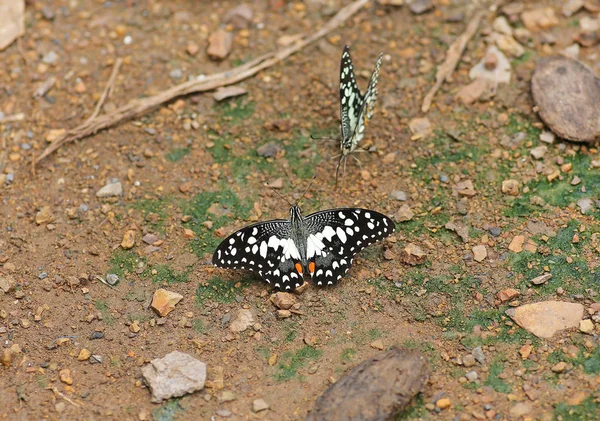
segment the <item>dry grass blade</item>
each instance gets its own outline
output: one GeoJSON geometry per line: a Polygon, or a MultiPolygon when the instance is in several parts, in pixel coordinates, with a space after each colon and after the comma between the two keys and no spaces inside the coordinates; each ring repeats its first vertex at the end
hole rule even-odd
{"type": "Polygon", "coordinates": [[[265,69],[274,65],[326,35],[359,11],[369,0],[357,0],[342,9],[319,30],[311,35],[307,35],[294,44],[263,55],[243,65],[233,69],[211,75],[201,80],[193,80],[175,86],[154,96],[140,99],[136,99],[110,113],[90,119],[78,126],[68,131],[49,145],[37,159],[36,164],[41,161],[64,145],[94,134],[99,131],[113,126],[121,122],[143,114],[177,97],[193,93],[209,91],[224,86],[232,85],[250,77],[265,69]]]}

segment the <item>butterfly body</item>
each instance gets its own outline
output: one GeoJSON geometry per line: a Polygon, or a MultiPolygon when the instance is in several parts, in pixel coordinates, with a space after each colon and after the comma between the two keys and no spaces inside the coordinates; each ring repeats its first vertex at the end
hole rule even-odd
{"type": "Polygon", "coordinates": [[[341,279],[348,271],[355,255],[366,246],[386,237],[394,232],[394,222],[383,214],[371,210],[356,208],[347,208],[333,209],[317,212],[304,217],[298,206],[291,206],[289,220],[272,220],[251,225],[233,233],[220,244],[213,255],[213,264],[218,267],[234,269],[246,269],[255,272],[268,283],[281,290],[293,290],[303,284],[304,275],[308,275],[317,286],[332,285],[341,279]]]}
{"type": "Polygon", "coordinates": [[[344,162],[344,169],[347,156],[356,150],[358,143],[364,138],[364,131],[373,114],[378,91],[377,87],[380,67],[382,62],[383,55],[380,54],[370,78],[364,97],[358,87],[354,73],[354,69],[350,54],[349,47],[345,46],[342,54],[340,70],[340,82],[341,140],[340,144],[341,152],[341,157],[336,170],[336,179],[342,162],[344,162]]]}

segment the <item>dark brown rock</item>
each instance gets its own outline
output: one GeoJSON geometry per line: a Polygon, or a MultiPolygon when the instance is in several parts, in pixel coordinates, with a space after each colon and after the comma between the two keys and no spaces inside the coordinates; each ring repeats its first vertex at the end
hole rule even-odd
{"type": "Polygon", "coordinates": [[[561,137],[577,142],[592,142],[600,139],[600,88],[600,81],[588,67],[578,61],[564,57],[557,56],[543,59],[537,63],[532,79],[532,93],[539,115],[552,131],[561,137]]]}
{"type": "Polygon", "coordinates": [[[315,406],[306,420],[311,421],[381,421],[390,419],[404,410],[414,396],[422,390],[429,378],[429,368],[427,359],[419,353],[393,347],[387,351],[379,353],[360,364],[331,386],[318,398],[315,406]]]}

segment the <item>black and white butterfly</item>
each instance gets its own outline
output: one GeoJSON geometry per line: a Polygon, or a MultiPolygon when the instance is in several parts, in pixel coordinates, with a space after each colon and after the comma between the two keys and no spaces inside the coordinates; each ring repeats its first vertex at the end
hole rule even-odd
{"type": "Polygon", "coordinates": [[[336,170],[336,184],[341,165],[343,162],[343,173],[345,174],[346,161],[348,156],[354,151],[364,135],[364,131],[373,114],[374,107],[378,92],[377,84],[378,84],[379,71],[382,61],[383,53],[380,54],[370,78],[364,97],[361,93],[356,82],[352,60],[350,55],[349,46],[345,46],[341,57],[340,76],[341,137],[341,155],[336,170]]]}
{"type": "Polygon", "coordinates": [[[319,286],[332,285],[341,279],[348,271],[356,254],[367,246],[392,234],[395,230],[395,223],[385,215],[371,210],[356,208],[343,208],[320,211],[304,217],[296,204],[290,208],[290,220],[280,219],[257,223],[243,228],[227,237],[217,248],[213,255],[212,263],[217,267],[232,269],[245,269],[253,271],[270,284],[281,290],[291,291],[303,284],[304,274],[309,274],[314,284],[319,286]]]}

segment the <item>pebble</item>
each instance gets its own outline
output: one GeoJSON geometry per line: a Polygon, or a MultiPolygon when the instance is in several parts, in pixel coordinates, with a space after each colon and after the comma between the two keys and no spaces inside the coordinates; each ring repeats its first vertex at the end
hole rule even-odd
{"type": "Polygon", "coordinates": [[[474,256],[474,260],[478,262],[482,262],[487,256],[487,251],[485,245],[477,245],[472,248],[472,251],[474,256]]]}
{"type": "Polygon", "coordinates": [[[465,376],[468,380],[470,383],[474,382],[478,379],[478,375],[477,372],[473,371],[472,371],[465,373],[465,376]]]}
{"type": "Polygon", "coordinates": [[[594,325],[591,319],[585,319],[580,321],[579,326],[579,330],[584,333],[593,333],[594,331],[594,325]]]}
{"type": "Polygon", "coordinates": [[[73,383],[73,379],[71,374],[71,370],[67,368],[60,370],[59,373],[60,381],[68,385],[72,385],[73,383]]]}
{"type": "Polygon", "coordinates": [[[443,398],[436,401],[436,407],[442,410],[449,408],[451,405],[451,400],[448,398],[443,398]]]}
{"type": "Polygon", "coordinates": [[[533,350],[533,346],[529,344],[525,344],[527,345],[523,345],[519,350],[519,353],[522,359],[528,359],[531,354],[532,350],[533,350]]]}
{"type": "Polygon", "coordinates": [[[512,28],[508,22],[508,20],[503,16],[500,16],[496,17],[492,25],[493,29],[498,32],[502,34],[512,36],[513,32],[512,28]]]}
{"type": "Polygon", "coordinates": [[[261,398],[262,399],[257,399],[253,401],[252,408],[252,412],[257,413],[263,411],[269,408],[270,407],[268,403],[263,399],[261,398]]]}
{"type": "Polygon", "coordinates": [[[162,358],[153,360],[142,368],[142,374],[152,393],[152,402],[159,403],[164,400],[185,395],[202,389],[205,385],[207,373],[206,364],[187,354],[177,351],[173,351],[162,358]]]}
{"type": "Polygon", "coordinates": [[[230,24],[237,29],[242,29],[247,28],[253,17],[253,12],[251,8],[246,4],[240,4],[227,12],[224,17],[223,21],[230,24]]]}
{"type": "Polygon", "coordinates": [[[431,0],[414,0],[410,3],[409,7],[412,13],[417,14],[415,15],[420,15],[433,9],[433,1],[431,0]]]}
{"type": "Polygon", "coordinates": [[[189,42],[186,47],[186,52],[191,56],[196,56],[199,51],[199,47],[196,43],[190,42],[189,42]]]}
{"type": "Polygon", "coordinates": [[[591,210],[593,209],[593,202],[591,198],[582,198],[577,201],[577,205],[580,209],[581,213],[585,215],[587,213],[591,210]]]}
{"type": "Polygon", "coordinates": [[[487,79],[478,78],[469,84],[464,86],[455,94],[454,99],[466,105],[471,105],[484,96],[484,95],[492,85],[487,79]]]}
{"type": "Polygon", "coordinates": [[[157,289],[154,294],[152,301],[151,306],[157,313],[159,316],[164,317],[174,310],[176,306],[183,297],[181,294],[163,289],[157,289]]]}
{"type": "Polygon", "coordinates": [[[539,137],[540,141],[541,141],[548,144],[553,144],[556,138],[555,134],[549,131],[543,131],[540,135],[539,137]]]}
{"type": "Polygon", "coordinates": [[[399,254],[399,260],[403,263],[414,266],[424,263],[426,259],[426,253],[418,246],[410,242],[399,254]]]}
{"type": "Polygon", "coordinates": [[[520,295],[520,292],[517,290],[512,288],[508,288],[500,291],[497,293],[497,297],[502,303],[510,301],[520,295]]]}
{"type": "Polygon", "coordinates": [[[432,127],[430,122],[428,118],[424,117],[425,118],[414,118],[410,120],[408,124],[409,128],[413,135],[410,139],[415,140],[422,139],[428,136],[432,133],[432,127]]]}
{"type": "Polygon", "coordinates": [[[551,273],[547,273],[540,276],[534,278],[530,280],[531,283],[535,285],[540,285],[545,284],[548,280],[552,278],[552,274],[551,273]]]}
{"type": "Polygon", "coordinates": [[[502,183],[501,189],[502,193],[512,196],[518,196],[520,192],[519,186],[519,182],[517,180],[511,179],[506,179],[508,180],[503,180],[502,183]]]}
{"type": "Polygon", "coordinates": [[[175,69],[174,69],[169,72],[169,76],[173,79],[181,79],[183,75],[183,73],[181,69],[177,68],[175,69]]]}
{"type": "Polygon", "coordinates": [[[17,282],[16,281],[12,276],[13,275],[5,274],[0,272],[0,288],[4,293],[8,293],[14,290],[16,287],[17,282]]]}
{"type": "Polygon", "coordinates": [[[487,51],[485,56],[469,71],[469,76],[472,80],[479,79],[483,79],[495,84],[506,83],[510,83],[511,73],[511,68],[510,63],[504,54],[495,46],[490,46],[487,51]],[[489,69],[490,65],[489,63],[492,57],[495,61],[495,66],[491,69],[489,69]]]}
{"type": "Polygon", "coordinates": [[[274,305],[280,309],[289,310],[296,302],[296,297],[292,294],[284,292],[278,292],[271,295],[270,300],[274,305]]]}
{"type": "Polygon", "coordinates": [[[574,186],[575,186],[581,183],[581,179],[577,176],[575,175],[571,181],[570,184],[574,186]]]}
{"type": "Polygon", "coordinates": [[[254,317],[251,311],[247,309],[240,309],[237,314],[236,318],[230,323],[229,328],[231,332],[235,333],[239,333],[244,331],[248,328],[254,324],[254,317]]]}
{"type": "Polygon", "coordinates": [[[221,417],[226,418],[230,417],[232,414],[232,412],[228,410],[224,409],[218,409],[216,412],[217,415],[221,417]]]}
{"type": "Polygon", "coordinates": [[[50,51],[43,56],[42,61],[44,64],[48,64],[50,65],[55,63],[58,61],[59,57],[57,53],[53,51],[50,51]]]}
{"type": "Polygon", "coordinates": [[[535,335],[543,339],[549,339],[553,337],[556,332],[566,329],[573,328],[578,328],[583,316],[584,308],[582,304],[558,301],[543,301],[535,303],[528,304],[506,310],[506,314],[520,326],[535,335]]]}
{"type": "Polygon", "coordinates": [[[512,36],[508,35],[498,35],[496,38],[496,44],[501,51],[510,56],[517,58],[522,56],[525,52],[524,47],[519,44],[512,36]]]}
{"type": "Polygon", "coordinates": [[[210,58],[216,60],[223,60],[230,54],[232,46],[233,40],[233,34],[221,28],[218,29],[210,34],[209,38],[208,43],[207,53],[210,58]]]}
{"type": "Polygon", "coordinates": [[[216,90],[212,95],[214,99],[218,102],[222,101],[226,99],[243,95],[247,94],[248,92],[247,90],[239,86],[228,86],[226,87],[221,87],[216,90]]]}
{"type": "Polygon", "coordinates": [[[99,331],[93,331],[91,335],[90,334],[90,339],[93,340],[100,339],[104,338],[104,333],[99,331]]]}
{"type": "Polygon", "coordinates": [[[104,357],[101,355],[100,355],[95,354],[91,355],[89,360],[90,364],[102,364],[104,360],[104,357]]]}
{"type": "Polygon", "coordinates": [[[452,231],[456,232],[457,235],[461,238],[463,242],[467,243],[469,240],[469,227],[466,227],[468,226],[462,224],[458,224],[452,221],[450,221],[445,224],[445,228],[452,231]]]}
{"type": "Polygon", "coordinates": [[[486,361],[486,359],[485,355],[481,346],[478,346],[473,349],[471,353],[474,357],[481,365],[485,365],[486,361]]]}
{"type": "Polygon", "coordinates": [[[534,32],[550,28],[557,25],[559,22],[555,14],[554,9],[550,7],[544,8],[538,8],[531,10],[524,11],[521,15],[521,19],[525,28],[530,31],[534,32]]]}
{"type": "Polygon", "coordinates": [[[398,211],[395,216],[396,221],[399,222],[404,222],[412,220],[414,216],[414,213],[408,204],[403,204],[398,211]]]}
{"type": "Polygon", "coordinates": [[[398,201],[406,201],[408,198],[407,194],[403,191],[397,190],[395,190],[390,193],[390,196],[394,199],[398,201]]]}
{"type": "Polygon", "coordinates": [[[35,217],[35,221],[37,225],[40,225],[46,223],[51,222],[55,219],[49,206],[43,206],[37,213],[35,217]]]}
{"type": "Polygon", "coordinates": [[[548,150],[547,146],[543,145],[541,145],[531,150],[530,153],[533,158],[539,160],[543,158],[546,154],[548,150]]]}
{"type": "Polygon", "coordinates": [[[147,233],[142,237],[142,241],[147,244],[150,245],[152,245],[156,243],[159,239],[157,235],[149,233],[147,233]]]}
{"type": "Polygon", "coordinates": [[[525,415],[529,414],[533,410],[532,406],[528,403],[524,402],[519,402],[510,409],[509,412],[514,418],[515,419],[519,419],[525,415]]]}
{"type": "Polygon", "coordinates": [[[234,401],[236,398],[236,394],[232,391],[228,391],[228,390],[222,392],[218,399],[219,402],[222,403],[234,401]]]}
{"type": "Polygon", "coordinates": [[[116,274],[107,274],[106,276],[106,280],[108,284],[113,286],[117,284],[119,281],[119,276],[116,274]]]}
{"type": "Polygon", "coordinates": [[[134,247],[135,245],[135,231],[131,230],[128,230],[124,235],[122,241],[120,245],[124,250],[128,250],[134,247]]]}
{"type": "Polygon", "coordinates": [[[371,348],[379,350],[383,350],[384,349],[384,345],[382,340],[380,339],[376,339],[378,340],[373,341],[370,345],[371,348]]]}
{"type": "Polygon", "coordinates": [[[567,368],[567,363],[563,361],[556,363],[551,369],[552,371],[556,373],[560,373],[564,372],[567,368]]]}
{"type": "Polygon", "coordinates": [[[117,180],[110,180],[106,185],[96,192],[96,197],[101,198],[120,196],[123,194],[123,190],[121,182],[117,180]]]}
{"type": "Polygon", "coordinates": [[[524,243],[525,243],[525,237],[522,235],[516,235],[512,240],[508,247],[509,250],[513,252],[518,253],[522,252],[524,243]]]}
{"type": "Polygon", "coordinates": [[[91,356],[91,352],[87,349],[86,348],[82,348],[77,358],[80,361],[84,361],[88,360],[91,356]]]}

